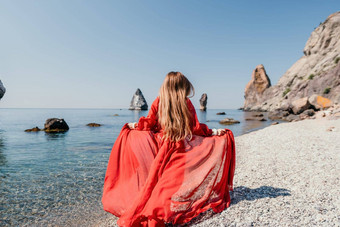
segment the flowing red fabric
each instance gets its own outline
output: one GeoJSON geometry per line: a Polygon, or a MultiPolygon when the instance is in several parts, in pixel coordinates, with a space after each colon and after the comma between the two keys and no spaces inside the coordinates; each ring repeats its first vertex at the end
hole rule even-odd
{"type": "Polygon", "coordinates": [[[105,210],[119,217],[118,226],[164,226],[165,223],[180,224],[188,222],[199,214],[211,208],[216,212],[221,212],[230,205],[230,199],[229,190],[233,190],[233,179],[235,167],[235,144],[232,132],[228,128],[223,136],[212,136],[212,130],[205,125],[199,123],[195,110],[190,100],[188,99],[188,106],[193,116],[193,136],[191,140],[185,139],[178,142],[174,142],[167,140],[162,140],[162,130],[157,120],[157,115],[159,99],[157,98],[153,103],[147,117],[141,117],[135,130],[131,130],[125,123],[112,149],[105,177],[102,201],[105,210]]]}

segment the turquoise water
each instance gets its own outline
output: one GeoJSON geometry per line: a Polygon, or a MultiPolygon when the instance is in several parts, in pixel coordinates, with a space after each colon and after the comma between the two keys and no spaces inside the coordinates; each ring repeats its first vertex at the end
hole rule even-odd
{"type": "MultiPolygon", "coordinates": [[[[100,202],[106,167],[112,146],[125,122],[135,122],[142,116],[147,115],[148,111],[131,111],[123,109],[0,109],[0,226],[18,226],[43,225],[50,223],[57,225],[69,225],[83,222],[89,223],[101,217],[103,213],[100,202]],[[42,128],[46,119],[51,117],[64,118],[71,129],[65,133],[48,134],[44,132],[24,132],[25,129],[37,126],[42,128]],[[97,128],[90,128],[85,125],[91,122],[96,122],[104,125],[97,128]]],[[[217,122],[226,117],[231,117],[240,121],[240,124],[228,126],[234,133],[236,137],[250,131],[265,127],[271,123],[270,121],[262,122],[243,120],[249,115],[254,113],[247,113],[237,110],[209,110],[205,112],[196,111],[201,122],[206,124],[211,128],[224,128],[217,122]],[[226,111],[227,115],[216,115],[216,112],[226,111]]]]}

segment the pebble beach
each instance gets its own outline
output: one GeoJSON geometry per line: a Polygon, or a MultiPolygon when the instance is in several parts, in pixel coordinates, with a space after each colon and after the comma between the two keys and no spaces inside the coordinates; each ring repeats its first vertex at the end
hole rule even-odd
{"type": "MultiPolygon", "coordinates": [[[[229,208],[218,214],[208,211],[195,218],[184,226],[321,226],[340,226],[340,129],[340,120],[317,119],[274,125],[236,138],[237,157],[233,192],[231,192],[232,202],[229,208]]],[[[108,218],[93,225],[97,226],[116,226],[117,217],[104,215],[108,218]]]]}

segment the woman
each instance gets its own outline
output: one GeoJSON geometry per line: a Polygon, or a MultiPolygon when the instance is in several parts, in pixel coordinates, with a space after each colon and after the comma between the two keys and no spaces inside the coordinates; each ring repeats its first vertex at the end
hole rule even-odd
{"type": "Polygon", "coordinates": [[[164,226],[165,223],[180,224],[188,222],[199,214],[211,208],[216,212],[220,212],[230,205],[230,199],[229,190],[232,190],[235,165],[235,149],[233,133],[227,129],[211,130],[204,124],[199,123],[194,107],[188,97],[194,90],[192,85],[186,77],[179,72],[169,72],[166,77],[160,89],[159,95],[153,103],[147,117],[141,117],[138,123],[125,124],[112,149],[105,178],[102,202],[105,210],[119,217],[118,226],[164,226]]]}

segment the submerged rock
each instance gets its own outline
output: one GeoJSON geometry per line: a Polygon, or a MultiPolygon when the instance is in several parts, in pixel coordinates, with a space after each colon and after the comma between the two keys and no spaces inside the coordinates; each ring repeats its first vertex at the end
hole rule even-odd
{"type": "Polygon", "coordinates": [[[138,88],[132,98],[130,105],[129,110],[148,110],[148,106],[146,101],[140,89],[138,88]]]}
{"type": "Polygon", "coordinates": [[[65,119],[51,118],[49,119],[47,119],[45,123],[43,131],[44,130],[46,132],[64,132],[69,130],[69,126],[67,124],[64,120],[65,119]]]}
{"type": "Polygon", "coordinates": [[[90,123],[85,126],[94,127],[99,127],[103,125],[96,123],[90,123]]]}
{"type": "Polygon", "coordinates": [[[2,82],[1,81],[0,79],[0,99],[3,97],[6,91],[6,90],[2,82]]]}
{"type": "Polygon", "coordinates": [[[207,95],[206,93],[203,93],[200,99],[200,110],[205,111],[206,111],[207,107],[206,108],[207,102],[207,98],[208,100],[207,95]]]}
{"type": "Polygon", "coordinates": [[[41,131],[43,130],[37,127],[33,127],[35,128],[27,129],[26,128],[25,132],[36,132],[41,131]]]}
{"type": "Polygon", "coordinates": [[[225,125],[237,124],[241,122],[236,120],[235,120],[232,118],[226,118],[222,120],[218,123],[225,125]]]}
{"type": "Polygon", "coordinates": [[[224,112],[220,112],[216,113],[216,115],[226,115],[226,113],[224,112]]]}

